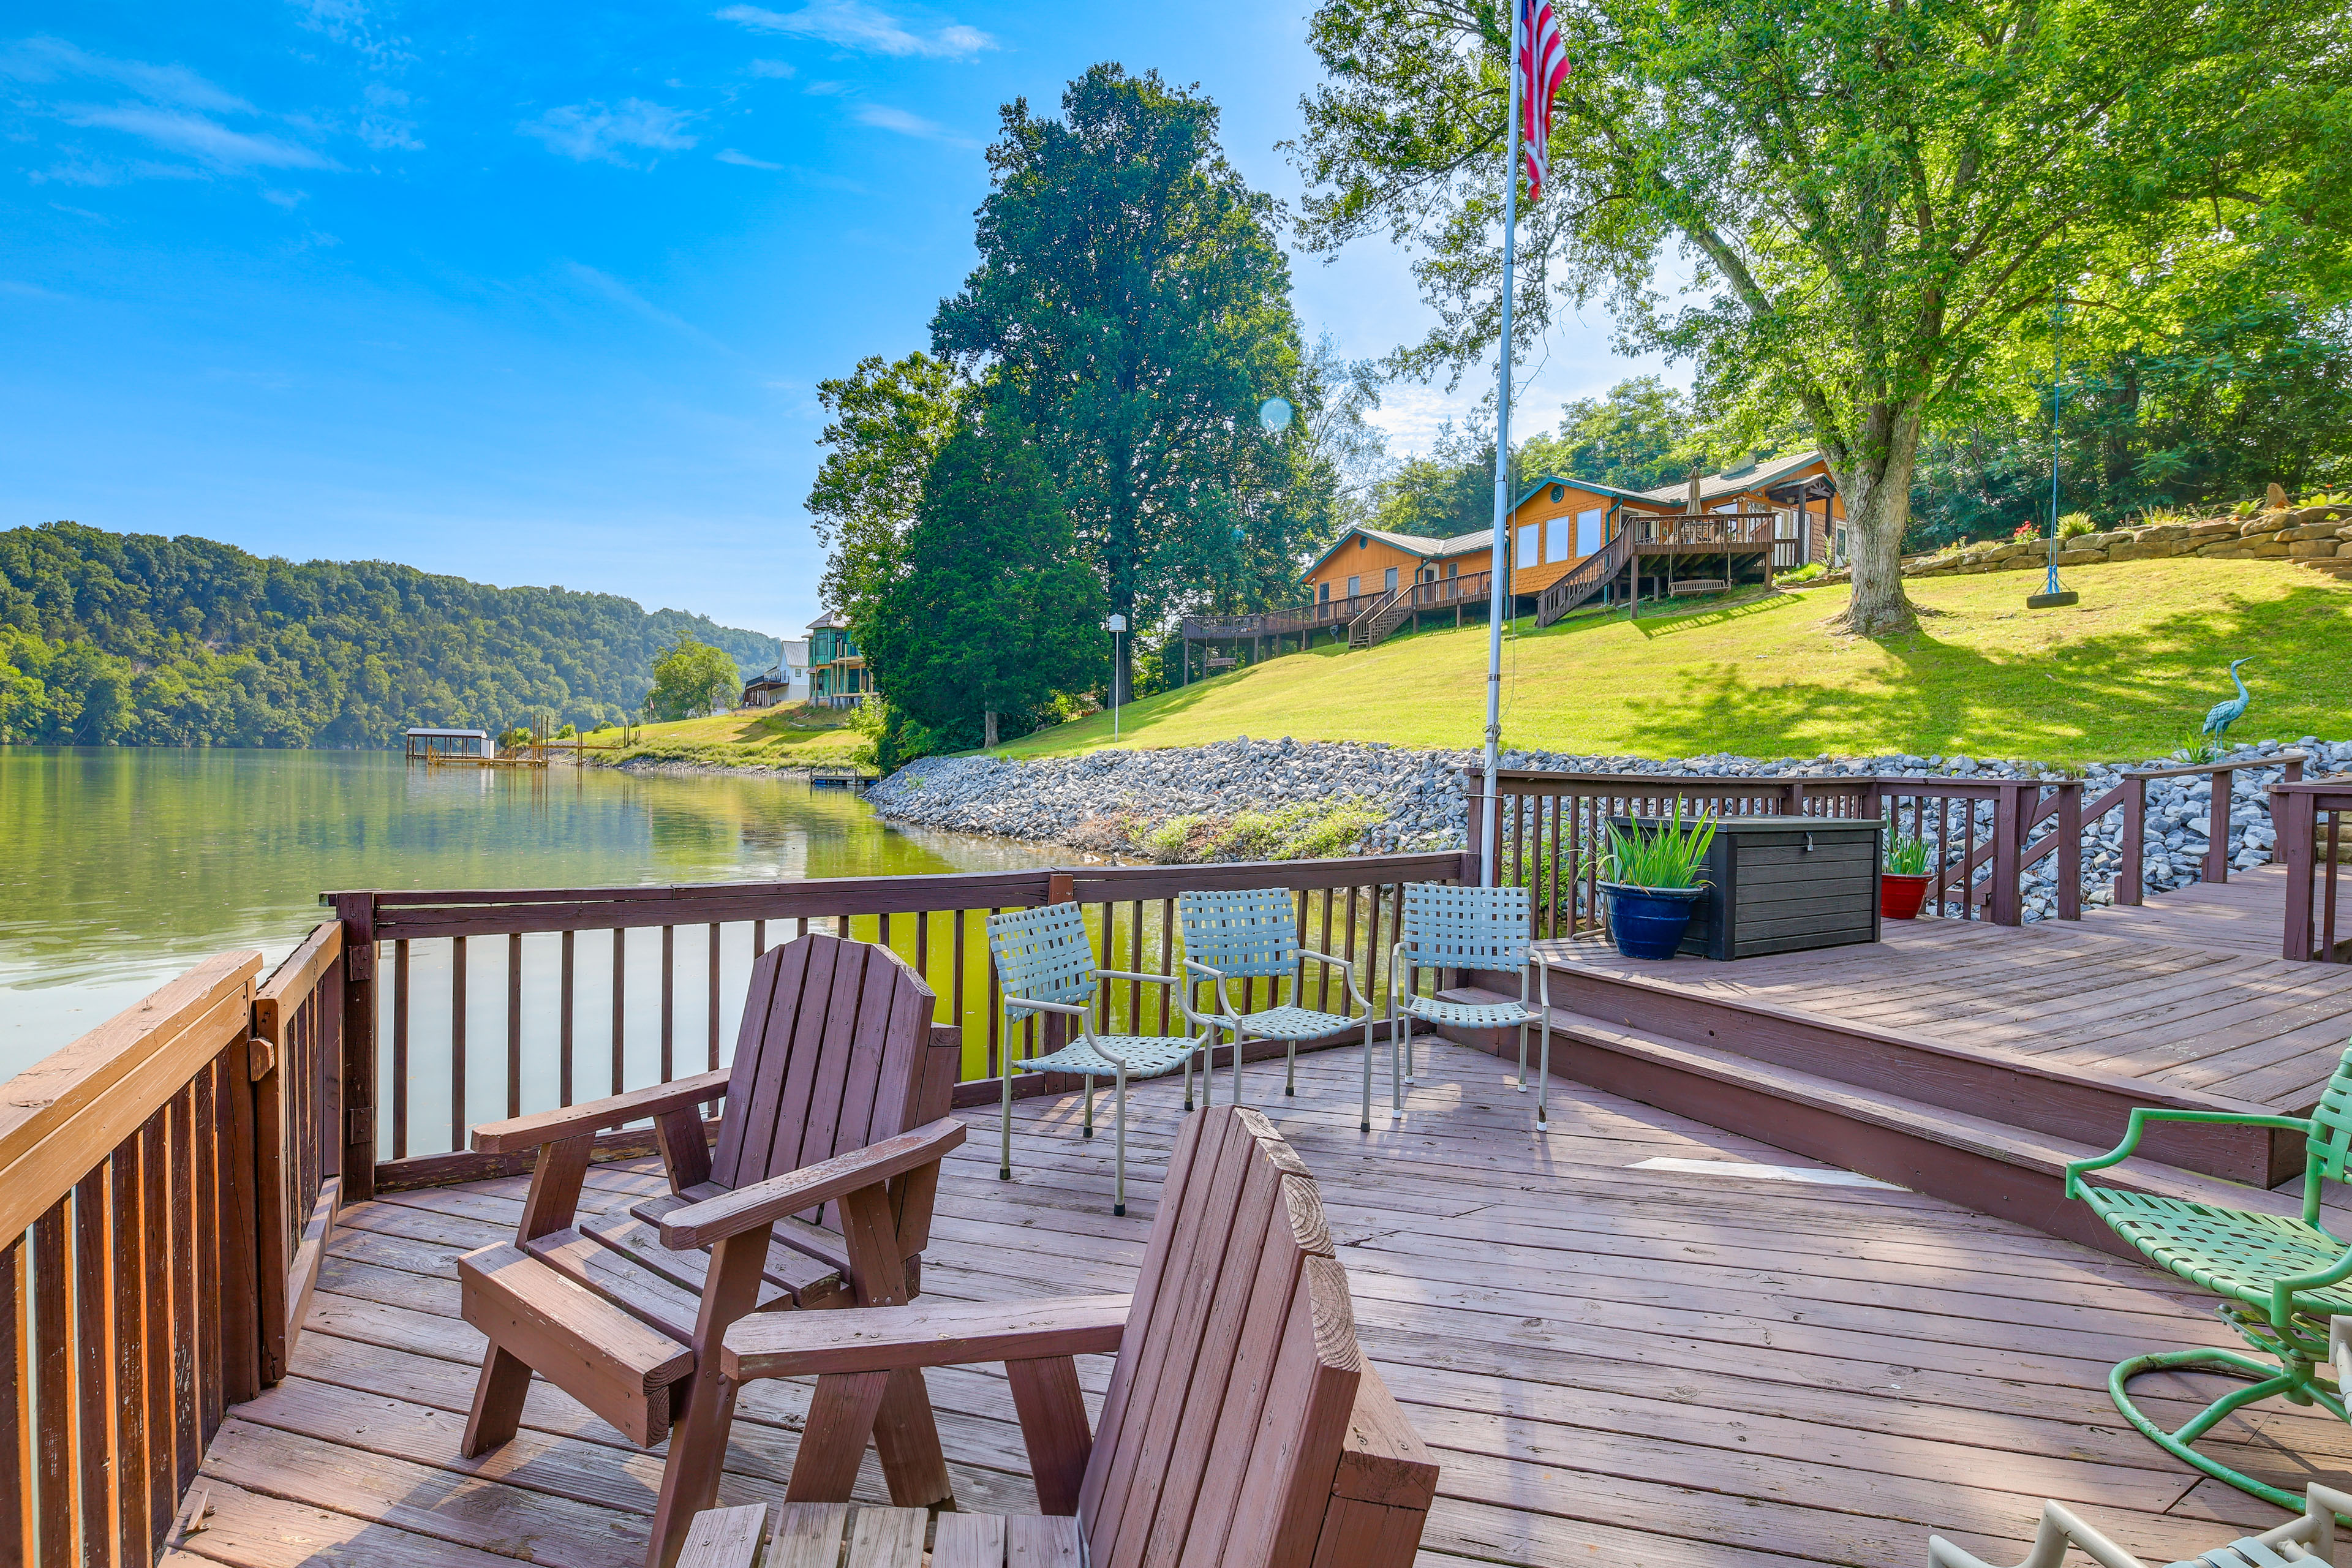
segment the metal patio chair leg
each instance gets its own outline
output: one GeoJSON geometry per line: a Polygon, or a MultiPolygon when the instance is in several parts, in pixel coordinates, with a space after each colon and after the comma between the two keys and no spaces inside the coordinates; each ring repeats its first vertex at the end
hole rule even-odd
{"type": "Polygon", "coordinates": [[[2189,1445],[2233,1412],[2269,1398],[2282,1396],[2295,1404],[2317,1404],[2340,1419],[2347,1418],[2344,1403],[2315,1384],[2313,1364],[2300,1356],[2284,1357],[2278,1366],[2225,1349],[2204,1347],[2179,1352],[2147,1353],[2121,1362],[2111,1372],[2108,1390],[2116,1407],[2137,1429],[2168,1453],[2209,1475],[2278,1506],[2293,1509],[2302,1501],[2296,1494],[2254,1479],[2194,1450],[2189,1445]],[[2152,1372],[2184,1369],[2214,1372],[2254,1380],[2216,1400],[2177,1429],[2168,1432],[2141,1412],[2130,1398],[2126,1385],[2131,1379],[2152,1372]]]}
{"type": "Polygon", "coordinates": [[[1548,1104],[1549,1062],[1551,1033],[1549,1022],[1549,969],[1538,968],[1540,1022],[1540,1048],[1538,1088],[1537,1127],[1539,1133],[1548,1131],[1548,1104]]]}
{"type": "Polygon", "coordinates": [[[1094,1100],[1093,1079],[1091,1075],[1082,1075],[1083,1123],[1082,1128],[1082,1137],[1088,1139],[1094,1138],[1094,1100]]]}
{"type": "Polygon", "coordinates": [[[1004,1060],[1001,1063],[1002,1114],[1000,1180],[1009,1181],[1011,1177],[1011,1154],[1012,1143],[1011,1128],[1013,1101],[1012,1080],[1011,1043],[1008,1038],[1004,1060]]]}
{"type": "Polygon", "coordinates": [[[1373,1084],[1373,1024],[1371,1013],[1367,1009],[1364,1017],[1364,1034],[1362,1061],[1362,1102],[1360,1131],[1369,1133],[1370,1130],[1370,1119],[1373,1084]]]}
{"type": "Polygon", "coordinates": [[[1125,1213],[1124,1192],[1124,1166],[1127,1123],[1127,1075],[1122,1066],[1117,1076],[1115,1093],[1115,1184],[1114,1215],[1122,1217],[1125,1213]]]}

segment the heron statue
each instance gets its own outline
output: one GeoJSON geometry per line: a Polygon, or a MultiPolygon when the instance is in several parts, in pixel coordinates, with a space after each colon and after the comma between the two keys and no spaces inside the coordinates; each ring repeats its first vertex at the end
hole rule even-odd
{"type": "Polygon", "coordinates": [[[2241,666],[2252,660],[2250,657],[2236,659],[2229,666],[2229,675],[2236,688],[2237,695],[2215,704],[2205,717],[2200,731],[2217,748],[2223,746],[2226,730],[2244,715],[2251,704],[2251,692],[2238,674],[2241,666]]]}

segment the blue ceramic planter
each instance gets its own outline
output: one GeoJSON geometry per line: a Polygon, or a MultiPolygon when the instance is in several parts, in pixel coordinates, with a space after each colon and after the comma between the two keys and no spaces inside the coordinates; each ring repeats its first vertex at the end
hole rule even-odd
{"type": "Polygon", "coordinates": [[[1708,891],[1705,887],[1684,889],[1651,889],[1615,883],[1603,883],[1610,899],[1610,926],[1612,942],[1622,956],[1637,959],[1669,959],[1675,956],[1699,900],[1708,891]]]}

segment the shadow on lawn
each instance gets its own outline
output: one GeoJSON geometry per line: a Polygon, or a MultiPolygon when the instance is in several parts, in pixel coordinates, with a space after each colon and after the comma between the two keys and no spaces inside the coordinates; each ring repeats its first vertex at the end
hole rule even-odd
{"type": "Polygon", "coordinates": [[[1764,756],[1810,755],[1830,751],[1953,752],[2066,761],[2137,760],[2163,755],[2194,732],[2207,707],[2230,691],[2223,670],[2230,659],[2251,651],[2256,661],[2246,668],[2256,698],[2242,736],[2283,739],[2344,729],[2340,694],[2352,679],[2352,638],[2346,636],[2347,596],[2332,586],[2314,586],[2256,604],[2229,598],[2131,632],[2070,640],[2045,657],[1993,658],[1935,638],[1927,629],[1874,641],[1899,667],[1885,687],[1863,690],[1806,679],[1754,686],[1737,665],[1718,663],[1685,673],[1677,686],[1628,716],[1627,738],[1642,754],[1667,756],[1721,751],[1764,756]]]}

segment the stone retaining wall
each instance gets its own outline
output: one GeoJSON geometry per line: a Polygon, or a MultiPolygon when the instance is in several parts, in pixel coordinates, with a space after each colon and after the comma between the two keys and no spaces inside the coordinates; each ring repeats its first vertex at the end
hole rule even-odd
{"type": "MultiPolygon", "coordinates": [[[[2231,516],[2074,536],[2059,541],[2058,564],[2063,568],[2109,563],[2189,556],[2217,559],[2277,559],[2308,563],[2334,572],[2333,563],[2342,559],[2352,569],[2352,506],[2326,506],[2268,510],[2245,518],[2231,516]]],[[[1958,552],[1905,557],[1904,576],[1969,574],[2006,570],[2040,570],[2047,564],[2049,542],[2043,539],[1970,546],[1958,552]]],[[[1822,582],[1846,581],[1850,574],[1842,570],[1826,574],[1822,582]]]]}

